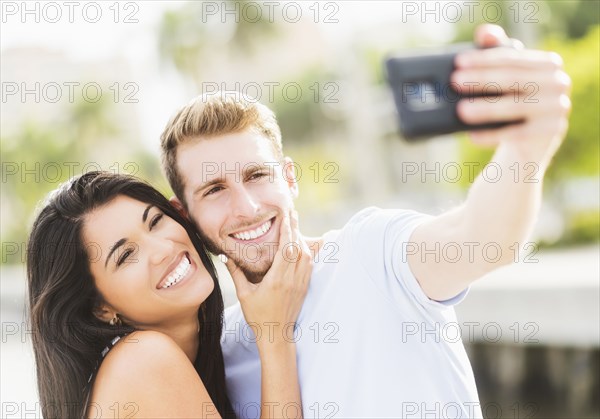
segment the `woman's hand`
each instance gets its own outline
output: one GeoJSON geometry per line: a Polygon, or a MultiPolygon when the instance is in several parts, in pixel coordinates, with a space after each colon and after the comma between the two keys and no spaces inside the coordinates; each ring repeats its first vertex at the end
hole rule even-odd
{"type": "Polygon", "coordinates": [[[230,258],[226,263],[227,267],[234,281],[238,298],[241,304],[246,321],[254,330],[259,348],[265,344],[279,342],[283,340],[292,341],[295,323],[303,303],[308,287],[312,270],[312,259],[310,250],[298,230],[298,222],[295,211],[291,212],[283,217],[280,229],[279,245],[271,267],[260,283],[254,284],[248,281],[243,273],[230,258]]]}
{"type": "Polygon", "coordinates": [[[303,418],[297,371],[294,326],[305,298],[312,270],[312,256],[306,243],[299,233],[297,218],[295,213],[285,215],[280,228],[279,245],[271,267],[260,283],[252,284],[230,258],[226,264],[235,283],[237,294],[246,320],[254,331],[261,362],[261,419],[286,417],[291,418],[303,418]]]}

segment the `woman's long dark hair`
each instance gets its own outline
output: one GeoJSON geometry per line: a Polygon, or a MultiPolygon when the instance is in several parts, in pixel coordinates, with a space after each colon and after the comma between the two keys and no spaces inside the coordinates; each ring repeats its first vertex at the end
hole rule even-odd
{"type": "Polygon", "coordinates": [[[29,238],[27,264],[29,307],[33,333],[32,337],[37,369],[37,380],[43,418],[81,418],[86,416],[91,389],[88,380],[94,371],[103,348],[114,338],[135,331],[133,327],[126,325],[116,327],[99,320],[92,312],[103,301],[91,275],[89,263],[92,251],[88,252],[82,238],[83,217],[94,209],[106,204],[121,194],[155,206],[184,227],[214,282],[214,290],[202,305],[198,313],[200,323],[199,348],[194,366],[222,417],[235,417],[226,393],[224,365],[220,344],[224,305],[214,266],[204,246],[191,223],[179,214],[162,194],[148,184],[134,177],[103,172],[90,172],[74,178],[53,193],[35,221],[29,238]]]}

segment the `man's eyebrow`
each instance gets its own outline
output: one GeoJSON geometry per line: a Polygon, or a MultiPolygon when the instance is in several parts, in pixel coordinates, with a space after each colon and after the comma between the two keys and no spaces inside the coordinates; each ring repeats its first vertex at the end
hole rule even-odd
{"type": "MultiPolygon", "coordinates": [[[[119,240],[111,247],[111,248],[110,252],[109,252],[105,261],[105,268],[106,268],[112,254],[121,246],[127,242],[127,238],[123,238],[119,240]]],[[[154,206],[153,204],[149,204],[145,209],[142,215],[142,222],[145,223],[147,219],[149,211],[154,206]]]]}
{"type": "Polygon", "coordinates": [[[112,254],[121,246],[127,242],[127,239],[125,238],[121,238],[123,239],[118,240],[112,247],[106,259],[105,264],[105,269],[112,254]]]}
{"type": "Polygon", "coordinates": [[[225,179],[221,177],[219,177],[203,183],[197,186],[193,192],[193,196],[197,195],[199,193],[203,190],[210,186],[221,183],[225,183],[225,179]]]}
{"type": "Polygon", "coordinates": [[[255,163],[249,163],[244,166],[243,175],[247,176],[248,175],[254,173],[254,172],[267,169],[267,170],[272,169],[272,168],[273,167],[263,163],[259,163],[253,162],[255,163]]]}
{"type": "MultiPolygon", "coordinates": [[[[246,177],[250,174],[262,170],[272,170],[272,166],[262,163],[246,163],[243,168],[242,177],[246,177]]],[[[196,187],[193,191],[192,196],[195,196],[203,190],[213,185],[222,183],[226,183],[226,179],[222,177],[218,177],[213,179],[206,182],[202,183],[196,187]]]]}

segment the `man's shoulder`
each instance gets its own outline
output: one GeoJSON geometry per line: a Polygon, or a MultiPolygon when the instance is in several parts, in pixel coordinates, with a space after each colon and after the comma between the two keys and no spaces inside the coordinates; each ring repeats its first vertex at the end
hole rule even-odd
{"type": "Polygon", "coordinates": [[[373,206],[369,206],[360,210],[353,215],[346,224],[345,227],[363,222],[371,217],[377,216],[382,210],[380,207],[373,206]]]}
{"type": "Polygon", "coordinates": [[[225,309],[224,316],[223,329],[221,339],[221,346],[226,368],[230,369],[251,362],[253,363],[259,360],[258,349],[255,344],[256,340],[252,329],[246,321],[239,302],[225,309]]]}
{"type": "Polygon", "coordinates": [[[234,304],[226,308],[224,311],[223,320],[224,318],[224,327],[235,324],[235,323],[244,322],[245,324],[245,319],[242,311],[240,302],[239,301],[234,304]]]}
{"type": "Polygon", "coordinates": [[[386,229],[390,224],[403,225],[411,223],[417,219],[424,217],[432,217],[411,209],[385,209],[375,206],[371,206],[363,209],[354,214],[344,226],[341,230],[361,231],[381,228],[386,229]]]}

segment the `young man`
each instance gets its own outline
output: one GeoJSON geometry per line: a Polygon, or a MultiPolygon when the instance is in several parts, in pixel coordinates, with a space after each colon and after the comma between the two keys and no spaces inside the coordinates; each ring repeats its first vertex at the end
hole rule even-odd
{"type": "MultiPolygon", "coordinates": [[[[238,303],[226,311],[223,345],[229,396],[240,418],[260,416],[260,363],[254,339],[268,338],[268,333],[286,333],[297,342],[298,368],[305,417],[482,417],[473,374],[463,346],[452,306],[464,297],[471,282],[499,266],[512,262],[514,242],[523,244],[532,229],[541,201],[543,175],[566,132],[570,102],[568,96],[570,82],[556,54],[521,49],[498,48],[467,52],[458,57],[452,80],[460,85],[475,81],[479,87],[493,81],[507,91],[534,81],[539,87],[537,103],[524,102],[525,90],[517,102],[512,94],[493,103],[482,99],[460,102],[458,112],[462,120],[472,123],[524,119],[522,124],[470,134],[475,143],[497,147],[492,161],[505,173],[494,184],[477,177],[462,205],[436,217],[405,210],[365,209],[354,216],[341,230],[327,232],[318,240],[308,241],[315,258],[311,284],[295,330],[277,325],[260,325],[250,333],[238,303]],[[536,183],[506,175],[516,163],[521,167],[534,162],[536,183]],[[439,252],[446,245],[457,246],[463,257],[440,257],[439,252]],[[501,249],[501,256],[492,258],[480,250],[488,244],[501,249]]],[[[290,159],[283,157],[280,133],[273,114],[263,106],[225,96],[200,97],[179,111],[162,135],[163,165],[176,196],[175,203],[193,219],[212,253],[227,255],[227,265],[237,285],[260,282],[272,262],[282,218],[289,211],[298,192],[290,159]]],[[[487,24],[476,31],[476,43],[486,46],[504,45],[510,42],[501,28],[487,24]]],[[[290,417],[296,407],[289,406],[290,417]]]]}

